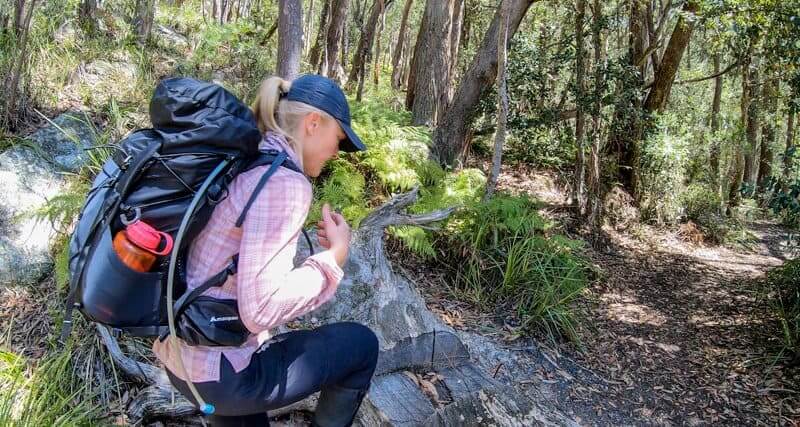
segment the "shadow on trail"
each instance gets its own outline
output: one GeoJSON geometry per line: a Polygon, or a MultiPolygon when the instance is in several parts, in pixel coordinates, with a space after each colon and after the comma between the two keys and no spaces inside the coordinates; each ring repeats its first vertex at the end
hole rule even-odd
{"type": "Polygon", "coordinates": [[[773,365],[777,351],[777,323],[760,297],[757,279],[770,268],[780,265],[788,256],[783,242],[785,230],[770,223],[755,223],[753,228],[760,241],[753,253],[734,252],[723,248],[697,248],[684,244],[660,244],[654,249],[629,247],[610,237],[612,255],[590,252],[591,260],[603,269],[605,277],[591,287],[592,301],[585,306],[590,326],[581,333],[586,350],[575,359],[608,381],[608,389],[596,395],[598,407],[625,414],[625,423],[664,424],[783,424],[800,415],[800,397],[794,391],[799,383],[796,370],[782,369],[780,362],[773,365]]]}

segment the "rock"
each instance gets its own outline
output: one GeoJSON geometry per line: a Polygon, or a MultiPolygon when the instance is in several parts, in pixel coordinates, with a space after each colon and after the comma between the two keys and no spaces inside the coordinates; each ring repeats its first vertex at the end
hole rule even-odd
{"type": "Polygon", "coordinates": [[[112,99],[123,99],[129,95],[142,89],[137,85],[137,68],[135,64],[121,60],[110,62],[102,60],[97,60],[89,63],[82,63],[70,74],[69,81],[70,86],[77,86],[84,103],[88,105],[105,103],[112,99]]]}
{"type": "Polygon", "coordinates": [[[27,137],[35,146],[39,147],[47,160],[63,171],[75,173],[87,162],[89,157],[85,150],[92,147],[97,139],[97,135],[90,118],[84,114],[72,113],[65,113],[53,119],[51,124],[40,129],[27,137]]]}
{"type": "Polygon", "coordinates": [[[54,40],[59,44],[64,44],[69,41],[74,41],[76,33],[75,27],[74,20],[70,19],[62,23],[56,31],[54,35],[54,40]]]}
{"type": "Polygon", "coordinates": [[[159,24],[155,26],[154,31],[157,35],[171,44],[180,49],[185,49],[189,47],[189,41],[187,37],[179,33],[175,30],[169,27],[159,24]]]}
{"type": "Polygon", "coordinates": [[[87,159],[80,149],[94,144],[93,133],[88,125],[88,119],[83,115],[67,113],[59,116],[50,124],[26,138],[27,143],[16,145],[0,155],[0,239],[0,285],[35,283],[51,271],[53,262],[49,252],[50,242],[57,232],[49,222],[33,217],[33,212],[45,205],[48,200],[57,195],[64,189],[65,182],[62,172],[76,172],[87,159]],[[58,130],[56,125],[64,130],[67,135],[58,130]]]}

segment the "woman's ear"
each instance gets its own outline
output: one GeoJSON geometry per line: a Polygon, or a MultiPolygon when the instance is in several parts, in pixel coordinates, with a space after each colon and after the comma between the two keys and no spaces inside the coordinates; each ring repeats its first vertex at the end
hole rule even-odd
{"type": "Polygon", "coordinates": [[[314,136],[320,127],[321,123],[321,115],[316,112],[311,112],[306,116],[304,120],[305,124],[306,132],[309,136],[314,136]]]}

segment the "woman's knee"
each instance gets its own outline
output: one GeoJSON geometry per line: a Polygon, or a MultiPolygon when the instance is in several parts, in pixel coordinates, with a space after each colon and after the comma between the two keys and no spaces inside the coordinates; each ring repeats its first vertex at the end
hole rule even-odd
{"type": "Polygon", "coordinates": [[[325,331],[335,339],[344,340],[351,349],[357,349],[359,353],[364,355],[365,359],[374,365],[376,363],[379,351],[379,342],[375,333],[368,327],[362,324],[355,322],[342,322],[323,326],[329,331],[325,331]]]}

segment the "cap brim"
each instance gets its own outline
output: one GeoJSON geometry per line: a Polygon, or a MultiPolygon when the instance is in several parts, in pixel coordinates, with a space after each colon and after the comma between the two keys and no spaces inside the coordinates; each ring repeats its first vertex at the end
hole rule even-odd
{"type": "Polygon", "coordinates": [[[353,152],[366,150],[366,147],[360,139],[354,132],[351,127],[339,121],[340,126],[345,133],[348,139],[341,141],[339,145],[340,151],[349,152],[353,152]]]}

